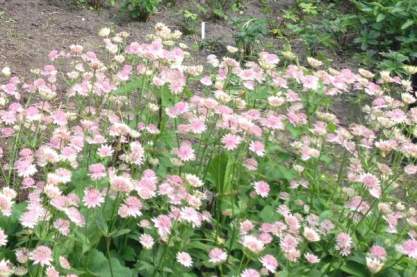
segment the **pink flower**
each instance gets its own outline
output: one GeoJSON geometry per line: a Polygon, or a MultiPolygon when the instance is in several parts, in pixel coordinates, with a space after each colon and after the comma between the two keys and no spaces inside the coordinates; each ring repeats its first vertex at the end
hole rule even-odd
{"type": "Polygon", "coordinates": [[[206,126],[203,119],[198,118],[194,118],[190,120],[190,131],[195,134],[199,134],[203,133],[206,129],[206,126]]]}
{"type": "Polygon", "coordinates": [[[404,242],[396,247],[397,251],[401,253],[402,254],[407,255],[407,256],[416,260],[417,260],[417,240],[411,239],[405,241],[404,242]]]}
{"type": "Polygon", "coordinates": [[[67,236],[69,234],[70,230],[70,221],[63,219],[57,219],[54,223],[53,225],[55,229],[57,229],[62,235],[67,236]]]}
{"type": "Polygon", "coordinates": [[[286,234],[280,241],[280,245],[281,249],[285,252],[289,252],[296,249],[299,243],[299,241],[293,236],[289,234],[286,234]]]}
{"type": "Polygon", "coordinates": [[[55,112],[54,113],[52,116],[54,124],[56,124],[60,126],[64,126],[67,125],[67,116],[64,111],[59,110],[55,112]]]}
{"type": "Polygon", "coordinates": [[[34,264],[38,264],[42,266],[49,265],[51,264],[52,258],[52,252],[50,248],[46,246],[41,245],[41,246],[36,247],[30,254],[29,256],[31,260],[32,260],[34,264]]]}
{"type": "Polygon", "coordinates": [[[59,259],[59,264],[60,264],[62,268],[69,270],[71,267],[71,266],[67,258],[63,256],[60,256],[59,259]]]}
{"type": "Polygon", "coordinates": [[[365,174],[363,174],[361,178],[361,181],[369,191],[369,192],[373,197],[378,198],[381,196],[381,187],[378,178],[371,174],[367,173],[365,174]]]}
{"type": "Polygon", "coordinates": [[[15,166],[19,177],[29,177],[34,175],[37,171],[36,166],[33,164],[31,159],[20,159],[16,161],[15,166]]]}
{"type": "Polygon", "coordinates": [[[154,244],[154,240],[152,236],[148,234],[143,234],[139,237],[139,241],[144,248],[146,249],[150,249],[152,248],[154,244]]]}
{"type": "Polygon", "coordinates": [[[353,243],[351,238],[349,234],[342,232],[343,233],[339,233],[336,237],[336,250],[340,251],[340,253],[342,256],[346,256],[350,255],[351,251],[352,246],[353,248],[353,243]]]}
{"type": "Polygon", "coordinates": [[[185,102],[179,102],[172,107],[167,109],[166,111],[167,115],[171,118],[176,118],[180,115],[186,113],[189,109],[189,105],[185,102]]]}
{"type": "Polygon", "coordinates": [[[249,151],[250,150],[256,154],[257,155],[261,157],[263,157],[265,153],[264,150],[265,152],[264,144],[262,142],[258,141],[252,141],[249,147],[249,151]]]}
{"type": "Polygon", "coordinates": [[[201,79],[200,80],[200,81],[203,85],[208,86],[212,85],[212,81],[210,77],[211,76],[205,76],[201,79]]]}
{"type": "Polygon", "coordinates": [[[106,169],[104,165],[100,163],[96,163],[98,164],[91,164],[89,167],[89,175],[92,180],[99,180],[105,177],[106,175],[106,169]]]}
{"type": "Polygon", "coordinates": [[[258,181],[253,184],[256,194],[262,197],[262,198],[266,198],[268,195],[270,191],[270,188],[268,184],[264,181],[258,181]]]}
{"type": "Polygon", "coordinates": [[[300,223],[299,219],[295,216],[290,214],[286,215],[285,216],[285,221],[287,224],[289,228],[289,231],[293,233],[297,233],[300,228],[300,223]]]}
{"type": "Polygon", "coordinates": [[[169,216],[165,215],[160,215],[157,217],[152,219],[152,220],[154,224],[157,229],[158,233],[162,238],[166,238],[171,232],[171,228],[172,224],[171,219],[169,216]]]}
{"type": "Polygon", "coordinates": [[[94,188],[88,188],[90,189],[85,189],[84,194],[83,202],[86,207],[89,208],[95,208],[100,207],[103,202],[104,202],[104,198],[101,192],[98,190],[94,188]]]}
{"type": "Polygon", "coordinates": [[[304,227],[303,235],[308,241],[312,242],[316,242],[320,240],[320,237],[316,230],[315,230],[312,228],[308,227],[304,227]]]}
{"type": "Polygon", "coordinates": [[[417,173],[417,166],[412,164],[410,164],[404,167],[404,172],[409,175],[412,175],[417,173]]]}
{"type": "Polygon", "coordinates": [[[257,270],[250,268],[249,269],[245,269],[241,274],[241,277],[259,277],[261,276],[259,272],[257,270]]]}
{"type": "Polygon", "coordinates": [[[192,266],[193,262],[191,256],[186,252],[178,252],[176,256],[177,262],[184,266],[188,268],[192,266]]]}
{"type": "Polygon", "coordinates": [[[307,262],[311,264],[315,264],[320,262],[320,259],[315,255],[311,253],[307,253],[303,256],[306,258],[307,262]]]}
{"type": "Polygon", "coordinates": [[[12,212],[13,202],[11,198],[4,195],[5,194],[0,194],[0,214],[1,214],[8,217],[9,216],[13,213],[12,212]]]}
{"type": "Polygon", "coordinates": [[[110,157],[112,156],[114,151],[111,146],[106,145],[102,145],[102,147],[101,145],[97,151],[98,156],[102,157],[100,158],[110,157]]]}
{"type": "Polygon", "coordinates": [[[216,247],[216,248],[211,249],[209,253],[209,261],[214,264],[218,264],[226,261],[228,256],[226,252],[221,249],[216,247]]]}
{"type": "Polygon", "coordinates": [[[223,143],[225,149],[230,150],[235,150],[241,142],[242,140],[243,139],[239,136],[231,134],[227,134],[222,138],[221,142],[223,143]]]}
{"type": "Polygon", "coordinates": [[[257,168],[258,164],[256,160],[254,159],[246,159],[244,162],[244,164],[245,168],[249,170],[250,171],[255,171],[257,168]]]}
{"type": "Polygon", "coordinates": [[[132,71],[132,66],[130,65],[124,65],[124,66],[121,71],[120,70],[117,74],[118,79],[122,81],[127,81],[129,78],[132,71]]]}
{"type": "Polygon", "coordinates": [[[123,156],[125,161],[139,166],[142,165],[142,164],[144,160],[144,149],[140,143],[136,141],[130,143],[130,152],[123,156]]]}
{"type": "Polygon", "coordinates": [[[12,267],[13,265],[7,260],[4,259],[0,260],[0,271],[3,275],[1,276],[11,276],[15,273],[16,273],[13,267],[12,267]]]}
{"type": "Polygon", "coordinates": [[[123,218],[130,216],[135,217],[142,215],[141,210],[143,206],[143,205],[139,198],[134,196],[130,196],[125,199],[124,204],[120,206],[119,211],[119,215],[123,218]]]}
{"type": "Polygon", "coordinates": [[[8,240],[7,241],[8,236],[7,235],[4,231],[4,230],[0,228],[0,246],[5,246],[7,244],[8,240]]]}
{"type": "Polygon", "coordinates": [[[202,223],[202,219],[200,214],[194,208],[186,207],[182,207],[180,211],[180,220],[183,221],[191,223],[193,227],[200,227],[202,223]]]}
{"type": "Polygon", "coordinates": [[[114,191],[119,192],[123,192],[127,193],[131,191],[133,189],[133,185],[131,181],[128,177],[122,176],[114,176],[110,178],[111,187],[114,191]]]}
{"type": "Polygon", "coordinates": [[[255,253],[257,253],[261,252],[264,248],[265,245],[264,245],[263,241],[259,240],[259,239],[252,235],[245,235],[242,239],[242,245],[246,248],[255,253]]]}
{"type": "Polygon", "coordinates": [[[79,227],[81,227],[85,225],[85,219],[84,217],[78,209],[74,207],[70,207],[64,210],[65,214],[68,216],[69,220],[79,227]]]}
{"type": "Polygon", "coordinates": [[[240,223],[240,230],[241,234],[246,234],[254,228],[254,227],[253,223],[249,220],[246,220],[240,223]]]}
{"type": "Polygon", "coordinates": [[[175,152],[179,159],[185,162],[187,161],[191,161],[195,159],[195,155],[194,151],[190,142],[186,141],[183,141],[180,146],[175,152]]]}
{"type": "Polygon", "coordinates": [[[382,247],[378,245],[374,245],[370,248],[369,253],[369,255],[374,258],[376,258],[382,260],[386,259],[387,255],[386,250],[382,247]]]}
{"type": "Polygon", "coordinates": [[[271,255],[266,255],[262,257],[261,257],[260,261],[265,268],[272,273],[275,273],[278,266],[279,265],[276,259],[271,255]]]}

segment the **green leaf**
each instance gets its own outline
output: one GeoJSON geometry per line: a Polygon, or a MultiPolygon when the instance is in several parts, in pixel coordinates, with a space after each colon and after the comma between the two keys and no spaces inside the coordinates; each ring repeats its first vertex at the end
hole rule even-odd
{"type": "Polygon", "coordinates": [[[222,153],[211,160],[208,169],[208,174],[209,178],[211,181],[216,187],[218,192],[223,192],[223,187],[225,178],[225,174],[228,162],[228,156],[224,153],[222,153]]]}
{"type": "Polygon", "coordinates": [[[208,244],[197,241],[194,241],[192,242],[188,244],[187,243],[187,248],[192,249],[199,249],[204,251],[207,252],[210,250],[211,246],[208,244]]]}
{"type": "Polygon", "coordinates": [[[414,24],[415,22],[414,20],[408,19],[403,25],[402,23],[401,30],[404,30],[408,28],[414,24]]]}
{"type": "Polygon", "coordinates": [[[393,269],[389,268],[385,269],[382,270],[384,271],[382,271],[376,276],[381,277],[401,277],[401,276],[398,272],[393,269]]]}
{"type": "Polygon", "coordinates": [[[319,270],[315,269],[314,269],[310,271],[309,271],[307,276],[310,277],[322,277],[323,275],[319,270]]]}
{"type": "Polygon", "coordinates": [[[349,260],[346,264],[341,267],[341,270],[346,273],[350,274],[351,276],[360,277],[366,277],[370,276],[370,274],[366,267],[366,266],[356,262],[350,261],[349,260]]]}
{"type": "Polygon", "coordinates": [[[89,254],[87,258],[87,263],[89,271],[95,275],[93,276],[102,277],[133,277],[134,275],[132,270],[120,264],[119,260],[115,258],[111,257],[109,261],[103,253],[97,250],[92,250],[89,254]],[[111,264],[111,268],[110,270],[110,262],[111,264]],[[111,275],[111,269],[113,273],[111,275]]]}
{"type": "Polygon", "coordinates": [[[376,22],[380,22],[384,20],[385,19],[385,15],[383,14],[378,14],[378,16],[376,18],[376,22]]]}
{"type": "Polygon", "coordinates": [[[81,243],[82,247],[82,254],[83,254],[89,251],[91,247],[91,244],[88,238],[82,233],[76,229],[75,229],[74,233],[78,241],[81,243]]]}
{"type": "Polygon", "coordinates": [[[263,221],[271,223],[276,221],[279,220],[280,216],[276,213],[275,209],[271,206],[265,206],[262,211],[261,211],[259,215],[260,217],[263,221]]]}
{"type": "Polygon", "coordinates": [[[111,233],[111,237],[115,238],[126,234],[130,233],[131,230],[129,229],[122,229],[118,230],[114,232],[111,233]]]}
{"type": "Polygon", "coordinates": [[[133,78],[127,82],[121,85],[118,89],[113,92],[116,94],[123,95],[127,95],[137,90],[142,86],[143,78],[144,77],[140,78],[134,77],[136,78],[133,78]]]}
{"type": "Polygon", "coordinates": [[[106,222],[101,212],[96,215],[96,224],[98,228],[102,233],[104,236],[108,236],[108,227],[106,222]]]}

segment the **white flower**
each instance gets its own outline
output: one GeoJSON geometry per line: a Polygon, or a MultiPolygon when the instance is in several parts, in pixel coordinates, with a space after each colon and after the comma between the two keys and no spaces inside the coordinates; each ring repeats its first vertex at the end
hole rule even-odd
{"type": "Polygon", "coordinates": [[[186,252],[178,252],[176,256],[177,261],[182,265],[187,268],[192,266],[193,262],[191,256],[186,252]]]}
{"type": "Polygon", "coordinates": [[[11,74],[11,69],[8,67],[4,67],[1,71],[1,72],[5,77],[9,77],[11,74]]]}
{"type": "Polygon", "coordinates": [[[228,52],[234,54],[232,53],[236,53],[239,49],[235,47],[229,45],[227,46],[226,47],[228,52]]]}
{"type": "Polygon", "coordinates": [[[100,30],[98,34],[100,35],[98,36],[105,37],[109,36],[111,31],[110,28],[106,27],[105,27],[101,29],[100,30]]]}

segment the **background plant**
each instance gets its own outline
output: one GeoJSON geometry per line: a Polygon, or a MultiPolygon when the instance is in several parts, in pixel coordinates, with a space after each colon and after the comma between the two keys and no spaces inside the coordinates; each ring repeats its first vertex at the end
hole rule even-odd
{"type": "Polygon", "coordinates": [[[129,15],[131,18],[142,21],[147,21],[150,15],[157,11],[158,8],[161,3],[161,0],[122,0],[121,3],[121,10],[129,15]]]}
{"type": "Polygon", "coordinates": [[[260,19],[252,17],[248,18],[241,17],[233,21],[236,31],[235,35],[234,35],[236,46],[241,49],[243,58],[247,58],[253,54],[256,48],[266,36],[268,32],[268,24],[267,20],[260,19]]]}

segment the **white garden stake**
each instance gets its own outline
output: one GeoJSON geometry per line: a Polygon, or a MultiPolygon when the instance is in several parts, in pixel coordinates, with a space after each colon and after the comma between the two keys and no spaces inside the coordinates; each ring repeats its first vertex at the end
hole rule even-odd
{"type": "Polygon", "coordinates": [[[205,22],[202,22],[201,25],[201,39],[204,40],[205,38],[205,22]]]}

